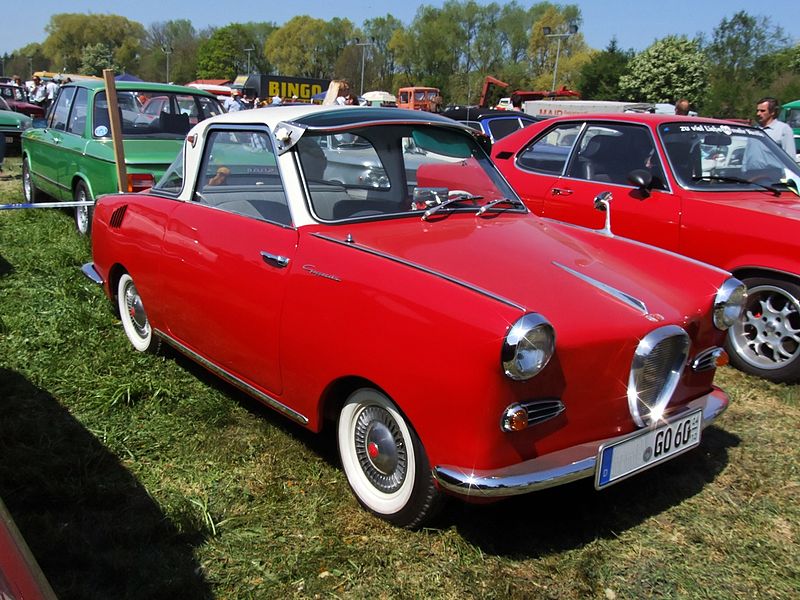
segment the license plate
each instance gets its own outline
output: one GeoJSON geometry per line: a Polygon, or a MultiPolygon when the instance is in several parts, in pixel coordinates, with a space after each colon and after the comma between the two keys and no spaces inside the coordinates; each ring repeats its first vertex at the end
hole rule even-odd
{"type": "Polygon", "coordinates": [[[14,143],[15,139],[14,137],[9,136],[5,136],[5,142],[9,144],[14,143]]]}
{"type": "Polygon", "coordinates": [[[698,410],[684,417],[652,430],[643,431],[640,435],[617,442],[612,442],[601,447],[598,455],[595,488],[601,489],[648,468],[658,464],[699,445],[701,434],[702,410],[698,410]]]}

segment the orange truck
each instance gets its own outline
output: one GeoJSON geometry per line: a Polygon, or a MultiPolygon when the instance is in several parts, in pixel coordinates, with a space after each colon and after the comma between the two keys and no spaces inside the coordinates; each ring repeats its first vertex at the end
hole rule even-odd
{"type": "Polygon", "coordinates": [[[434,87],[417,87],[413,86],[400,88],[397,95],[397,107],[403,108],[433,112],[440,112],[442,103],[442,97],[439,89],[434,87]]]}

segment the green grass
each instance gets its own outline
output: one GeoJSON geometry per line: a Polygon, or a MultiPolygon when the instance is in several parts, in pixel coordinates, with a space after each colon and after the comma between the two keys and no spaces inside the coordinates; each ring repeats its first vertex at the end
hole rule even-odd
{"type": "MultiPolygon", "coordinates": [[[[0,211],[0,493],[60,598],[498,598],[796,598],[800,593],[800,484],[797,435],[799,386],[773,385],[725,368],[717,378],[733,397],[731,409],[705,435],[700,449],[598,494],[588,481],[481,507],[451,503],[435,528],[412,532],[392,528],[361,510],[349,491],[329,435],[313,436],[176,355],[141,355],[131,350],[106,298],[78,270],[90,257],[90,242],[77,237],[70,214],[58,210],[0,211]]],[[[21,202],[21,180],[0,180],[0,202],[21,202]]],[[[19,175],[19,158],[10,158],[6,169],[19,175]]]]}

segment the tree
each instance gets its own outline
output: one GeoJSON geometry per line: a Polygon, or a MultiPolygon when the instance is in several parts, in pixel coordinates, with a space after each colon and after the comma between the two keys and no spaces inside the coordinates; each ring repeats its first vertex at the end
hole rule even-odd
{"type": "Polygon", "coordinates": [[[624,51],[619,48],[616,38],[612,38],[606,49],[600,52],[593,54],[591,59],[581,68],[578,80],[578,88],[583,99],[590,100],[620,100],[624,99],[620,89],[620,78],[626,72],[628,65],[634,54],[633,50],[624,51]]]}
{"type": "Polygon", "coordinates": [[[628,72],[620,78],[620,91],[627,100],[649,102],[674,102],[678,99],[685,98],[696,105],[703,101],[708,79],[708,63],[697,40],[690,40],[685,36],[670,35],[655,42],[642,52],[630,60],[628,72]]]}
{"type": "Polygon", "coordinates": [[[390,46],[392,38],[397,31],[402,31],[404,27],[401,21],[387,13],[386,17],[379,17],[364,21],[362,29],[362,39],[372,41],[367,56],[369,60],[365,64],[366,69],[365,86],[370,89],[395,90],[394,79],[397,68],[395,53],[390,46]]]}
{"type": "Polygon", "coordinates": [[[791,72],[790,60],[788,60],[789,41],[782,28],[772,25],[768,17],[754,17],[741,10],[728,19],[723,19],[713,32],[712,39],[704,48],[712,67],[707,109],[713,116],[732,117],[752,114],[753,105],[772,85],[774,81],[791,72]]]}
{"type": "Polygon", "coordinates": [[[138,75],[147,81],[164,81],[166,77],[167,50],[169,52],[170,67],[169,72],[169,79],[176,82],[185,83],[195,79],[197,64],[198,50],[202,40],[189,20],[173,20],[169,21],[153,23],[148,30],[146,39],[143,45],[143,55],[138,75]]]}
{"type": "Polygon", "coordinates": [[[300,15],[291,19],[269,36],[264,45],[264,55],[274,66],[277,73],[290,76],[323,78],[332,76],[331,69],[333,62],[327,64],[321,59],[325,42],[326,24],[324,20],[313,18],[307,15],[300,15]]]}
{"type": "Polygon", "coordinates": [[[81,63],[79,69],[80,73],[87,75],[102,76],[104,69],[111,69],[117,72],[120,72],[120,67],[114,63],[113,52],[109,47],[102,43],[84,46],[81,56],[81,63]]]}
{"type": "Polygon", "coordinates": [[[84,48],[101,43],[113,53],[113,61],[123,69],[133,71],[137,69],[145,34],[143,26],[139,23],[117,15],[79,14],[62,13],[53,15],[45,29],[49,35],[43,44],[44,53],[49,59],[53,70],[58,71],[74,72],[80,70],[84,48]]]}
{"type": "Polygon", "coordinates": [[[239,24],[231,24],[213,31],[208,38],[200,42],[197,57],[197,77],[207,79],[224,79],[233,80],[236,76],[247,72],[248,62],[248,53],[246,49],[252,49],[250,54],[251,70],[260,69],[268,70],[269,64],[263,60],[265,56],[261,51],[264,46],[261,41],[265,35],[269,35],[267,43],[273,34],[264,33],[272,30],[272,24],[260,24],[250,23],[245,25],[239,24]]]}
{"type": "Polygon", "coordinates": [[[565,33],[571,25],[580,26],[581,22],[580,9],[575,5],[558,6],[543,2],[539,7],[540,15],[531,28],[528,49],[528,55],[531,72],[529,83],[533,89],[550,89],[553,85],[554,74],[557,78],[555,88],[564,86],[573,88],[577,86],[577,81],[581,67],[590,60],[589,50],[581,31],[562,39],[553,41],[545,35],[544,28],[548,27],[555,33],[565,33]],[[558,60],[558,73],[554,72],[558,60]]]}

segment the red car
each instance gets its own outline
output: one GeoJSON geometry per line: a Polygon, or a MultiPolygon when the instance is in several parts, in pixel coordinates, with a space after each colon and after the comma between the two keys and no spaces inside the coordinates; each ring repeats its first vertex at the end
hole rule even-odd
{"type": "Polygon", "coordinates": [[[745,371],[778,382],[800,381],[800,203],[797,192],[800,181],[799,166],[760,129],[718,120],[647,114],[572,116],[549,120],[510,135],[495,144],[491,153],[499,169],[535,214],[589,228],[603,227],[605,216],[594,208],[593,198],[602,191],[612,191],[611,220],[614,234],[652,244],[727,269],[747,284],[749,292],[746,310],[728,335],[727,346],[732,364],[745,371]]]}
{"type": "Polygon", "coordinates": [[[32,118],[44,118],[44,109],[37,105],[29,102],[26,90],[22,87],[6,83],[0,83],[0,95],[6,102],[13,111],[22,113],[32,118]]]}
{"type": "Polygon", "coordinates": [[[399,109],[297,105],[235,112],[202,121],[190,131],[182,152],[161,180],[147,193],[105,195],[97,201],[92,230],[93,261],[83,269],[117,305],[126,335],[138,351],[153,351],[162,341],[314,432],[333,426],[347,480],[362,506],[395,524],[414,528],[433,516],[445,493],[468,499],[490,499],[533,491],[590,476],[599,490],[699,444],[702,429],[727,407],[727,396],[712,383],[727,327],[739,318],[745,287],[722,270],[644,245],[540,219],[530,214],[490,161],[486,137],[443,116],[399,109]],[[364,157],[364,174],[339,181],[330,136],[348,134],[364,157]]]}

